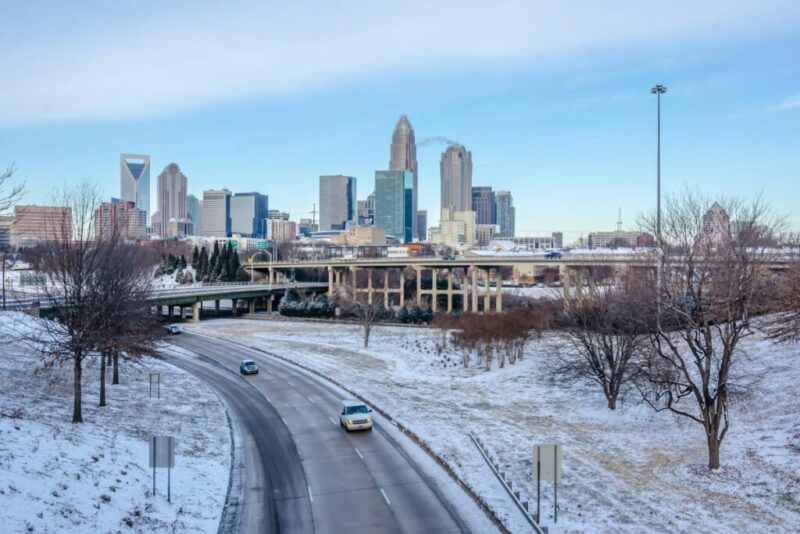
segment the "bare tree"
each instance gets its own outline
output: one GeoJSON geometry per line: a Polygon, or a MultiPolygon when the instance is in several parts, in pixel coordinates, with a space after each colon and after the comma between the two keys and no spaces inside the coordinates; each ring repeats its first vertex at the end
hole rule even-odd
{"type": "Polygon", "coordinates": [[[6,211],[20,200],[24,193],[24,183],[23,183],[8,187],[8,183],[16,172],[16,168],[13,164],[4,171],[0,171],[0,213],[6,211]]]}
{"type": "Polygon", "coordinates": [[[770,337],[780,342],[800,342],[800,247],[796,236],[787,241],[791,244],[782,253],[784,258],[790,261],[789,267],[776,283],[775,302],[777,313],[768,320],[767,331],[770,337]]]}
{"type": "Polygon", "coordinates": [[[636,377],[638,368],[636,359],[647,344],[652,325],[646,320],[653,315],[645,309],[649,303],[655,303],[655,296],[649,283],[641,283],[639,278],[631,277],[624,281],[596,280],[590,271],[588,286],[579,285],[569,290],[565,289],[560,300],[562,311],[558,316],[559,336],[562,342],[558,365],[554,369],[555,375],[587,380],[601,385],[609,410],[616,410],[617,401],[624,387],[636,377]]]}
{"type": "MultiPolygon", "coordinates": [[[[641,390],[645,400],[657,411],[666,410],[703,425],[707,444],[709,469],[720,468],[720,449],[730,425],[730,401],[753,382],[745,371],[738,368],[742,353],[739,341],[752,333],[751,317],[766,310],[764,298],[771,283],[768,267],[772,257],[772,249],[764,244],[772,242],[781,222],[760,199],[748,203],[736,200],[725,200],[711,204],[709,199],[688,192],[666,200],[663,218],[659,254],[663,265],[661,281],[658,288],[659,322],[651,338],[651,348],[643,364],[641,390]]],[[[655,234],[655,225],[649,220],[646,228],[655,234]]]]}
{"type": "Polygon", "coordinates": [[[364,347],[368,348],[372,327],[386,316],[387,310],[380,304],[369,303],[367,295],[361,294],[354,299],[350,306],[351,312],[362,325],[364,329],[364,347]]]}

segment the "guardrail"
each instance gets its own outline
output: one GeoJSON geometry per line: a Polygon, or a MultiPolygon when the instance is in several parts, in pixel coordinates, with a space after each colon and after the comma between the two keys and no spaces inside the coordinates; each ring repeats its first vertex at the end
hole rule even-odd
{"type": "Polygon", "coordinates": [[[469,436],[478,449],[482,456],[520,511],[538,534],[547,534],[547,528],[540,527],[531,513],[528,509],[528,501],[522,501],[520,492],[512,490],[512,482],[505,479],[504,473],[499,470],[499,466],[484,448],[479,437],[474,432],[470,432],[469,436]]]}

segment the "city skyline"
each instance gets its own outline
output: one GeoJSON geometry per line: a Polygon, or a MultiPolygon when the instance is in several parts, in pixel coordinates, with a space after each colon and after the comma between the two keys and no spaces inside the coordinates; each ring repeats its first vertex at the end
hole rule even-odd
{"type": "MultiPolygon", "coordinates": [[[[377,6],[357,16],[346,10],[332,17],[353,16],[351,38],[325,34],[317,39],[339,62],[349,47],[373,43],[377,59],[346,68],[314,70],[319,60],[309,59],[312,73],[281,64],[265,70],[283,85],[266,87],[263,79],[243,79],[239,62],[230,66],[241,93],[214,79],[203,85],[181,47],[160,46],[157,53],[137,40],[114,39],[86,28],[99,28],[125,15],[125,8],[73,13],[56,5],[49,14],[6,10],[18,24],[0,38],[7,51],[0,63],[15,83],[5,88],[0,106],[0,166],[17,164],[17,179],[27,181],[26,204],[46,203],[53,186],[86,177],[101,183],[106,198],[118,196],[119,154],[133,152],[149,155],[156,170],[175,160],[190,178],[189,192],[200,198],[203,190],[260,191],[295,219],[311,217],[319,175],[341,173],[359,179],[358,200],[371,193],[375,170],[385,169],[387,138],[399,115],[406,114],[416,130],[419,210],[427,210],[435,225],[440,205],[439,156],[452,139],[473,152],[473,183],[513,192],[517,208],[516,235],[543,235],[562,230],[568,243],[591,231],[613,230],[621,207],[624,229],[634,228],[637,214],[655,207],[655,101],[648,89],[659,82],[670,89],[662,99],[663,185],[665,195],[690,187],[714,196],[731,192],[750,198],[760,194],[798,230],[800,213],[792,200],[800,195],[800,157],[796,150],[796,126],[800,109],[800,71],[794,58],[800,39],[790,31],[800,20],[800,6],[785,2],[651,6],[645,11],[625,2],[624,16],[609,17],[611,10],[566,4],[542,15],[562,21],[562,36],[543,30],[524,3],[509,5],[527,32],[503,16],[505,28],[489,10],[470,10],[463,26],[428,32],[439,8],[419,4],[386,22],[377,6]],[[113,54],[126,46],[126,57],[142,70],[145,80],[116,92],[98,50],[113,54]],[[414,13],[414,35],[393,34],[383,42],[367,39],[366,30],[402,28],[414,13]],[[62,73],[57,95],[35,73],[40,71],[62,73]],[[184,79],[173,84],[158,84],[163,68],[176,68],[184,79]],[[400,36],[408,45],[405,58],[388,57],[385,51],[398,45],[400,36]],[[494,44],[482,51],[469,37],[482,30],[494,44]],[[37,52],[25,60],[13,52],[27,46],[37,52]],[[204,86],[202,91],[187,91],[185,83],[204,86]],[[64,69],[45,65],[62,60],[64,69]],[[468,65],[453,59],[475,57],[468,65]],[[62,54],[83,58],[80,65],[62,54]]],[[[297,36],[274,31],[269,39],[253,39],[254,52],[288,47],[294,60],[307,51],[297,47],[297,36]]],[[[147,27],[161,27],[181,15],[180,7],[155,8],[147,27]]],[[[213,8],[207,6],[184,32],[213,28],[213,8]]],[[[219,54],[211,54],[205,64],[213,78],[227,72],[219,54]]],[[[263,12],[254,7],[253,23],[263,20],[263,12]]],[[[259,60],[248,54],[248,73],[259,60]]],[[[157,208],[151,191],[148,216],[157,208]]],[[[253,35],[248,22],[242,35],[253,35]]]]}

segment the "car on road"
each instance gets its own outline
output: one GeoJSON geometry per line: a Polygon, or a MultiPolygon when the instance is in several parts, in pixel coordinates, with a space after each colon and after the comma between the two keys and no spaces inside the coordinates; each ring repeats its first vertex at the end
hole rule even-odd
{"type": "Polygon", "coordinates": [[[357,400],[347,400],[342,400],[342,408],[339,416],[340,424],[346,431],[357,430],[372,430],[372,410],[367,407],[365,403],[357,400]]]}
{"type": "Polygon", "coordinates": [[[257,364],[252,360],[242,360],[240,364],[240,372],[242,375],[253,374],[258,374],[259,370],[257,364]]]}
{"type": "Polygon", "coordinates": [[[455,255],[451,253],[447,253],[442,256],[442,259],[446,261],[452,261],[456,259],[456,257],[455,255]]]}
{"type": "Polygon", "coordinates": [[[166,325],[165,328],[170,335],[176,335],[181,333],[181,330],[179,326],[174,324],[169,324],[171,325],[166,325]]]}
{"type": "Polygon", "coordinates": [[[559,259],[562,257],[562,253],[558,251],[550,251],[545,254],[545,258],[548,259],[559,259]]]}

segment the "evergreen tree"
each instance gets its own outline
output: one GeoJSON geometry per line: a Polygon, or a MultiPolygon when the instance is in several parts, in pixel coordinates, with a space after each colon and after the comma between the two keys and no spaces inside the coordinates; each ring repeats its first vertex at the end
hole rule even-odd
{"type": "Polygon", "coordinates": [[[240,265],[238,254],[235,250],[231,249],[227,265],[227,281],[235,281],[240,265]]]}
{"type": "Polygon", "coordinates": [[[198,269],[196,277],[196,281],[202,281],[208,273],[209,265],[209,259],[207,249],[203,246],[200,253],[200,257],[198,263],[198,269]]]}
{"type": "Polygon", "coordinates": [[[175,279],[176,283],[181,284],[185,283],[184,282],[184,273],[183,269],[180,268],[176,271],[175,275],[175,279]]]}
{"type": "Polygon", "coordinates": [[[178,264],[178,268],[180,269],[184,269],[187,267],[187,263],[185,255],[181,254],[179,257],[178,264]]]}
{"type": "Polygon", "coordinates": [[[208,268],[205,274],[209,277],[209,279],[213,276],[216,270],[217,265],[219,258],[220,253],[218,243],[219,242],[215,241],[209,263],[208,268]]]}
{"type": "Polygon", "coordinates": [[[199,251],[197,245],[195,244],[193,248],[191,263],[192,268],[196,270],[198,266],[199,258],[199,251]]]}
{"type": "Polygon", "coordinates": [[[227,244],[224,244],[221,249],[217,259],[213,273],[213,281],[225,281],[223,276],[227,266],[227,262],[228,250],[227,244]]]}

